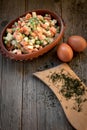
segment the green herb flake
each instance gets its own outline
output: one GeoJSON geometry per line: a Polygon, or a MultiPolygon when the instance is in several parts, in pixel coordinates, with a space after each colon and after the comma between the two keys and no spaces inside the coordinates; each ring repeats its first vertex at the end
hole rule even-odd
{"type": "Polygon", "coordinates": [[[76,107],[73,107],[73,109],[77,110],[79,112],[83,109],[81,108],[82,106],[82,102],[83,102],[87,101],[87,99],[82,99],[82,97],[81,96],[86,93],[84,92],[86,91],[84,85],[83,86],[82,81],[77,78],[73,78],[69,73],[65,74],[64,71],[64,69],[62,69],[61,72],[57,73],[55,72],[50,75],[49,78],[52,82],[54,85],[59,82],[62,82],[63,84],[60,90],[60,93],[68,100],[72,98],[73,96],[74,98],[76,103],[77,103],[76,107]]]}

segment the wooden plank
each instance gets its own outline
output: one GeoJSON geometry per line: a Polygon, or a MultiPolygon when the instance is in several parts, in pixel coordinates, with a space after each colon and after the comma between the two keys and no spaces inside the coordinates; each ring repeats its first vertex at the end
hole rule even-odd
{"type": "Polygon", "coordinates": [[[13,130],[17,129],[18,130],[21,126],[21,115],[22,99],[22,65],[23,64],[19,63],[18,64],[12,61],[11,61],[4,59],[3,62],[3,66],[2,83],[2,96],[1,113],[1,127],[3,130],[7,129],[8,130],[12,129],[13,130]]]}
{"type": "MultiPolygon", "coordinates": [[[[0,52],[0,130],[1,130],[1,101],[2,89],[1,83],[2,73],[2,56],[0,52]]],[[[1,31],[1,25],[0,27],[0,33],[1,31]]],[[[0,26],[1,24],[1,19],[0,21],[0,26]]],[[[1,6],[1,2],[0,0],[0,4],[1,6]]]]}
{"type": "Polygon", "coordinates": [[[61,6],[61,2],[60,1],[52,0],[51,0],[49,4],[49,1],[46,0],[42,1],[44,0],[36,0],[38,1],[32,0],[27,1],[29,0],[27,0],[26,3],[26,11],[38,9],[45,9],[50,10],[57,13],[61,15],[61,8],[60,10],[61,6]],[[44,5],[43,3],[44,2],[44,5]]]}
{"type": "MultiPolygon", "coordinates": [[[[50,115],[48,116],[45,115],[47,114],[45,109],[46,105],[47,102],[44,102],[48,99],[45,100],[47,94],[47,92],[45,96],[46,89],[45,91],[46,88],[49,92],[50,90],[47,89],[47,86],[45,89],[44,83],[43,85],[40,81],[36,81],[38,80],[32,77],[32,73],[36,71],[38,67],[47,61],[47,58],[49,58],[49,54],[48,56],[46,55],[47,56],[43,56],[37,59],[32,61],[33,62],[27,62],[29,63],[25,64],[24,71],[24,80],[23,97],[23,123],[22,121],[23,126],[23,130],[28,129],[34,130],[39,129],[37,130],[42,130],[46,129],[46,128],[48,124],[46,124],[46,122],[49,118],[50,126],[52,122],[50,120],[50,115]],[[26,73],[27,72],[29,73],[26,73]]],[[[44,0],[44,5],[43,3],[42,5],[43,1],[41,0],[36,0],[38,1],[32,0],[31,1],[27,1],[26,4],[26,11],[31,10],[37,9],[41,9],[45,8],[46,9],[53,10],[53,8],[54,7],[50,6],[49,1],[46,0],[44,0]]],[[[53,0],[50,1],[52,4],[53,2],[53,0]]],[[[48,109],[47,111],[49,111],[48,109]]],[[[51,110],[51,107],[50,108],[51,110]]]]}
{"type": "MultiPolygon", "coordinates": [[[[24,130],[29,129],[34,130],[38,129],[39,130],[59,130],[65,130],[65,128],[68,130],[72,130],[71,126],[69,126],[69,124],[58,101],[55,96],[50,89],[48,89],[46,85],[45,85],[41,82],[33,77],[32,78],[32,73],[36,71],[39,66],[44,66],[45,63],[48,64],[48,62],[52,61],[55,63],[53,64],[58,64],[57,58],[55,51],[56,50],[52,50],[52,51],[48,53],[43,56],[42,56],[37,59],[35,59],[32,61],[31,62],[27,61],[28,62],[24,64],[24,69],[23,94],[23,113],[22,117],[23,117],[22,123],[23,125],[22,129],[24,130]],[[57,115],[56,113],[57,111],[57,115]]],[[[36,0],[38,1],[33,0],[26,1],[26,11],[30,10],[39,9],[48,9],[56,12],[56,13],[60,12],[59,13],[61,16],[61,7],[60,9],[61,2],[59,1],[54,2],[54,0],[51,0],[49,4],[49,1],[45,0],[44,1],[44,4],[42,4],[43,2],[42,0],[36,0]]]]}
{"type": "MultiPolygon", "coordinates": [[[[70,0],[66,1],[62,0],[62,16],[65,21],[66,25],[66,29],[64,37],[64,42],[66,42],[69,36],[74,35],[80,35],[87,39],[87,30],[86,32],[87,28],[86,30],[87,22],[87,7],[86,0],[82,1],[80,0],[76,1],[78,0],[74,1],[75,0],[69,1],[70,0]]],[[[87,63],[87,59],[86,61],[87,57],[86,59],[87,55],[87,49],[83,52],[85,53],[76,54],[76,52],[73,59],[69,64],[71,67],[82,80],[83,82],[85,78],[86,83],[85,81],[86,86],[87,84],[87,67],[86,69],[87,63]]]]}
{"type": "Polygon", "coordinates": [[[53,6],[50,5],[54,3],[54,0],[51,0],[49,4],[49,1],[45,0],[44,1],[42,0],[36,0],[38,1],[32,0],[27,0],[26,3],[26,10],[30,10],[41,9],[48,9],[54,11],[54,10],[53,6]]]}
{"type": "Polygon", "coordinates": [[[31,130],[29,129],[33,130],[37,129],[37,120],[36,105],[36,83],[32,76],[32,73],[35,69],[34,63],[36,66],[36,62],[34,61],[27,61],[24,65],[24,73],[23,88],[23,111],[22,118],[23,116],[22,122],[23,126],[22,127],[23,130],[27,130],[27,129],[31,130]]]}
{"type": "MultiPolygon", "coordinates": [[[[39,80],[39,82],[35,79],[32,77],[32,73],[37,69],[40,64],[44,63],[46,58],[44,56],[41,58],[39,58],[35,60],[32,61],[34,62],[27,62],[29,63],[25,64],[24,71],[24,81],[23,98],[23,123],[22,121],[23,126],[23,130],[27,129],[36,130],[36,129],[40,130],[44,130],[46,125],[46,121],[45,117],[46,119],[45,108],[45,104],[44,99],[45,101],[45,94],[44,96],[45,90],[44,86],[39,80]],[[26,75],[26,71],[28,72],[26,75]],[[27,117],[27,122],[26,120],[27,117]]],[[[46,9],[50,9],[49,2],[45,0],[44,1],[45,4],[43,4],[42,5],[43,1],[37,0],[38,1],[32,0],[26,2],[26,11],[30,10],[39,9],[45,8],[46,9]]]]}
{"type": "Polygon", "coordinates": [[[2,91],[1,82],[1,74],[2,70],[1,72],[2,66],[2,58],[0,54],[0,69],[1,67],[0,72],[0,129],[1,127],[1,89],[2,91]]]}
{"type": "Polygon", "coordinates": [[[0,130],[1,128],[1,102],[2,96],[1,98],[2,92],[2,84],[1,86],[2,82],[1,84],[2,74],[2,57],[0,53],[0,130]]]}
{"type": "MultiPolygon", "coordinates": [[[[1,92],[2,96],[0,100],[1,100],[1,130],[17,130],[21,129],[21,116],[22,98],[22,67],[22,63],[20,62],[11,61],[3,57],[2,62],[2,79],[1,84],[2,89],[1,92]]],[[[0,25],[0,29],[3,29],[4,25],[5,27],[6,22],[7,20],[7,22],[15,18],[20,15],[25,11],[25,6],[24,8],[25,2],[20,0],[18,2],[17,0],[13,1],[9,0],[9,2],[7,2],[4,0],[2,0],[0,6],[0,20],[1,18],[0,25]]]]}

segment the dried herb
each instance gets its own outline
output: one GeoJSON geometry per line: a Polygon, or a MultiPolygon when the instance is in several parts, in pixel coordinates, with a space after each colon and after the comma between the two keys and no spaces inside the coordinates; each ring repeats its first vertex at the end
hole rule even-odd
{"type": "Polygon", "coordinates": [[[84,85],[83,86],[82,81],[77,78],[73,78],[69,73],[65,74],[67,73],[64,73],[64,69],[62,69],[60,73],[55,73],[57,72],[52,73],[49,77],[50,79],[55,85],[59,83],[57,82],[62,82],[62,86],[60,90],[61,94],[67,99],[72,99],[70,98],[74,97],[75,101],[77,104],[75,108],[73,108],[79,112],[81,111],[81,106],[82,102],[83,102],[87,101],[87,99],[82,99],[81,96],[86,93],[84,92],[86,91],[84,85]]]}

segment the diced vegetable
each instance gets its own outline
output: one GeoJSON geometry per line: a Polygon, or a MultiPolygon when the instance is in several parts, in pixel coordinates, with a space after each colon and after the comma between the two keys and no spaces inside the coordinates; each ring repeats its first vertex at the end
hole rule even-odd
{"type": "Polygon", "coordinates": [[[28,13],[23,17],[19,18],[19,20],[15,22],[14,23],[11,28],[7,28],[6,33],[4,34],[6,34],[3,38],[5,46],[7,49],[9,51],[15,54],[23,54],[30,53],[40,50],[38,49],[42,49],[45,46],[53,42],[54,38],[55,37],[58,32],[59,34],[60,28],[57,23],[57,20],[56,19],[52,19],[51,16],[52,15],[46,14],[43,16],[44,15],[39,15],[35,12],[31,12],[33,13],[28,13]]]}

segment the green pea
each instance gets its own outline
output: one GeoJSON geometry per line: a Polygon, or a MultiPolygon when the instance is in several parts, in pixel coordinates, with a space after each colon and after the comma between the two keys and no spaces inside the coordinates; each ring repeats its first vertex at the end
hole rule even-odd
{"type": "Polygon", "coordinates": [[[6,45],[8,41],[5,40],[4,42],[6,45]]]}
{"type": "Polygon", "coordinates": [[[36,42],[37,46],[38,45],[42,42],[38,40],[36,42]]]}

